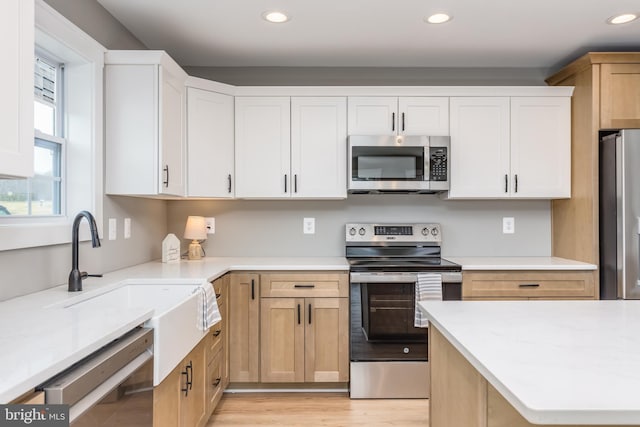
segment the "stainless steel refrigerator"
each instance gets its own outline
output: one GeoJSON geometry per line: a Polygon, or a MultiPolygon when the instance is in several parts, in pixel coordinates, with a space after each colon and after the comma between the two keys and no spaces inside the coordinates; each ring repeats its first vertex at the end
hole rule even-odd
{"type": "Polygon", "coordinates": [[[613,132],[601,137],[599,149],[600,153],[600,180],[600,220],[600,299],[640,299],[640,129],[627,129],[613,132]]]}

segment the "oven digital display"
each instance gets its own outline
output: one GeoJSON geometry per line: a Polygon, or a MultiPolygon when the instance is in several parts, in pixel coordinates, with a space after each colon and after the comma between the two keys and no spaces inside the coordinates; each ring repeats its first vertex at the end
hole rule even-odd
{"type": "Polygon", "coordinates": [[[409,236],[413,235],[413,226],[374,226],[374,235],[399,236],[409,236]]]}

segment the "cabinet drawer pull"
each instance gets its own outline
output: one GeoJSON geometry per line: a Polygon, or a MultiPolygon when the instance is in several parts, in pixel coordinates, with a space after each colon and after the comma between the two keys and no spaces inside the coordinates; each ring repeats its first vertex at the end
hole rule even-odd
{"type": "Polygon", "coordinates": [[[251,299],[254,300],[255,300],[255,283],[254,279],[251,279],[251,299]]]}
{"type": "Polygon", "coordinates": [[[308,306],[309,313],[308,311],[308,323],[311,324],[312,322],[312,306],[310,303],[308,306]]]}
{"type": "Polygon", "coordinates": [[[313,284],[295,284],[294,287],[297,288],[313,288],[316,286],[313,284]]]}
{"type": "Polygon", "coordinates": [[[508,174],[505,174],[505,193],[509,192],[508,191],[508,174]]]}
{"type": "Polygon", "coordinates": [[[517,285],[521,288],[531,288],[538,287],[541,285],[538,283],[525,283],[517,285]]]}
{"type": "Polygon", "coordinates": [[[301,305],[299,304],[297,304],[297,323],[300,324],[301,324],[301,305]]]}
{"type": "Polygon", "coordinates": [[[216,330],[215,332],[214,330],[213,336],[216,337],[220,335],[222,331],[220,330],[216,330]]]}
{"type": "Polygon", "coordinates": [[[297,174],[294,174],[294,193],[297,193],[297,174]]]}
{"type": "Polygon", "coordinates": [[[392,115],[392,131],[395,131],[395,112],[393,112],[392,115]]]}
{"type": "Polygon", "coordinates": [[[403,111],[402,116],[402,126],[401,130],[404,131],[405,131],[405,114],[403,111]]]}
{"type": "Polygon", "coordinates": [[[169,166],[167,164],[163,169],[163,170],[165,173],[165,180],[163,181],[163,185],[166,187],[170,186],[169,185],[169,166]]]}
{"type": "Polygon", "coordinates": [[[519,175],[515,174],[515,184],[514,189],[516,194],[518,191],[518,176],[519,175]]]}
{"type": "Polygon", "coordinates": [[[287,193],[287,174],[285,174],[284,177],[284,192],[287,193]]]}
{"type": "Polygon", "coordinates": [[[228,174],[228,193],[231,193],[232,191],[232,179],[231,174],[228,174]]]}
{"type": "Polygon", "coordinates": [[[216,299],[219,299],[221,296],[221,294],[219,293],[214,294],[216,295],[216,299]]]}
{"type": "Polygon", "coordinates": [[[216,378],[216,379],[212,384],[214,388],[219,386],[219,385],[221,382],[221,378],[219,377],[220,378],[216,378]]]}

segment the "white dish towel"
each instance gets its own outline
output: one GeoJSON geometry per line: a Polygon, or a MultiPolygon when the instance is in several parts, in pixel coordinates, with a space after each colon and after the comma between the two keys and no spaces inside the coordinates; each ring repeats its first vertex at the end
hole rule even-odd
{"type": "Polygon", "coordinates": [[[414,326],[417,327],[424,328],[428,327],[429,322],[418,307],[418,302],[429,300],[442,300],[442,280],[440,274],[430,273],[418,273],[415,285],[415,317],[414,326]]]}
{"type": "Polygon", "coordinates": [[[199,293],[197,322],[197,326],[200,330],[205,331],[221,320],[221,315],[217,303],[215,291],[212,284],[208,282],[205,282],[194,289],[193,293],[199,293]]]}

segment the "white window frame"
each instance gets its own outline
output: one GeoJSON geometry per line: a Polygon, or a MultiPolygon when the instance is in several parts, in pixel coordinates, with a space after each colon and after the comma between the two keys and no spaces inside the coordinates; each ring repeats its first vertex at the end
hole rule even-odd
{"type": "MultiPolygon", "coordinates": [[[[65,197],[61,211],[62,215],[38,217],[0,217],[0,251],[69,243],[71,239],[71,225],[74,217],[80,210],[89,210],[95,216],[100,236],[103,236],[103,75],[105,48],[56,11],[42,0],[35,0],[35,42],[38,47],[48,52],[65,64],[63,91],[65,102],[63,128],[65,132],[64,162],[62,175],[65,197]]],[[[90,239],[86,221],[82,221],[80,233],[81,241],[90,239]]]]}

